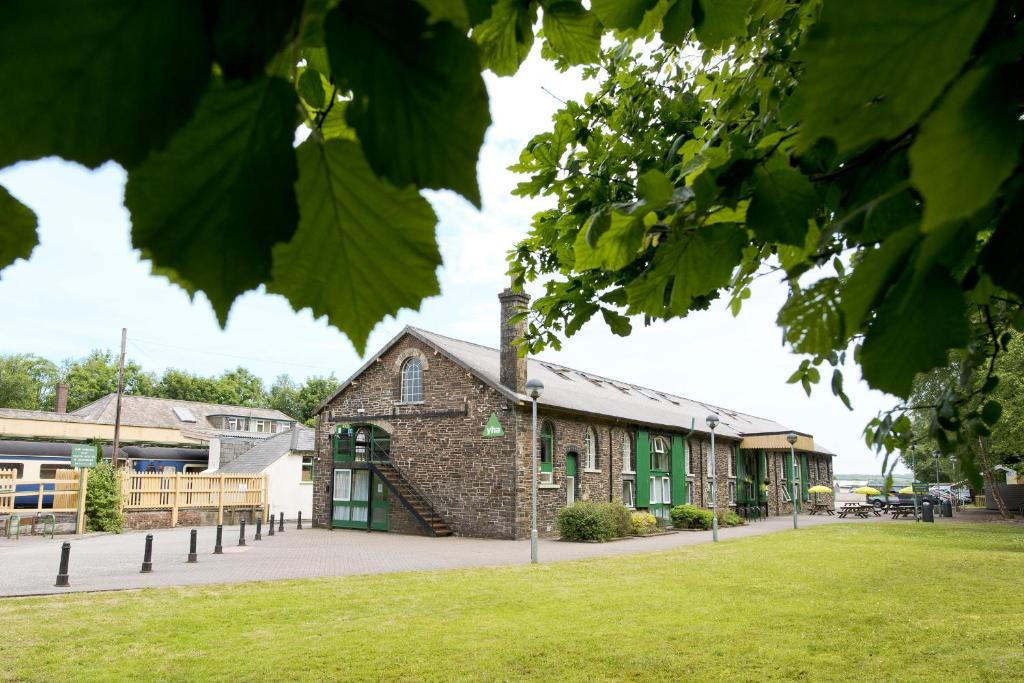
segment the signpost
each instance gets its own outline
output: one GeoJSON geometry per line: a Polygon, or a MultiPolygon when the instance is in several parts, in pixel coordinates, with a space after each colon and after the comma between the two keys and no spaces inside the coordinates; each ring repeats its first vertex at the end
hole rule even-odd
{"type": "Polygon", "coordinates": [[[89,470],[97,465],[98,450],[96,446],[86,445],[77,445],[72,447],[70,458],[72,467],[79,469],[78,501],[76,523],[76,534],[83,534],[85,529],[85,517],[84,510],[89,470]]]}
{"type": "Polygon", "coordinates": [[[927,494],[929,491],[929,485],[925,482],[920,482],[914,481],[912,484],[912,489],[914,494],[927,494]]]}
{"type": "Polygon", "coordinates": [[[505,434],[504,430],[496,414],[497,413],[492,413],[482,432],[482,436],[486,438],[497,437],[503,437],[505,434]]]}

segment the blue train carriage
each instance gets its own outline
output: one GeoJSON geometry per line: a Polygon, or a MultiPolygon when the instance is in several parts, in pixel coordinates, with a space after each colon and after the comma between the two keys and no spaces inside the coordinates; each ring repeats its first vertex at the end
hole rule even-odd
{"type": "MultiPolygon", "coordinates": [[[[58,470],[72,469],[70,462],[71,447],[77,444],[26,441],[0,441],[0,470],[14,470],[16,481],[56,480],[58,470]]],[[[208,449],[146,446],[127,446],[120,449],[122,456],[127,458],[128,465],[133,471],[144,473],[202,472],[208,466],[208,449]]],[[[15,484],[14,508],[33,509],[39,507],[39,484],[15,484]]],[[[43,508],[53,508],[53,495],[54,483],[44,483],[43,508]]],[[[103,459],[110,460],[111,446],[103,446],[103,459]]]]}

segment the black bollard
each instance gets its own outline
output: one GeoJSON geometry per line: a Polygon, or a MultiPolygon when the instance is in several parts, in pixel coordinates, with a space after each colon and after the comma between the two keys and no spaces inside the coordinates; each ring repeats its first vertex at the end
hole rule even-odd
{"type": "Polygon", "coordinates": [[[262,529],[262,520],[261,516],[257,515],[256,522],[256,529],[254,539],[256,542],[262,539],[261,531],[262,529]]]}
{"type": "Polygon", "coordinates": [[[302,529],[302,513],[301,509],[298,513],[297,522],[297,526],[296,528],[300,530],[302,529]]]}
{"type": "Polygon", "coordinates": [[[240,519],[240,528],[238,546],[246,546],[245,533],[245,527],[246,523],[245,519],[240,519]]]}
{"type": "Polygon", "coordinates": [[[188,554],[187,563],[195,563],[198,561],[197,556],[197,529],[192,529],[190,533],[190,549],[188,554]]]}
{"type": "Polygon", "coordinates": [[[269,536],[275,536],[275,524],[273,516],[269,516],[268,533],[269,536]]]}
{"type": "Polygon", "coordinates": [[[284,528],[284,516],[283,511],[279,513],[279,526],[278,531],[282,533],[285,529],[284,528]]]}
{"type": "Polygon", "coordinates": [[[55,585],[57,587],[70,587],[68,574],[69,566],[69,558],[71,545],[70,542],[62,542],[61,554],[58,572],[55,585]]]}
{"type": "Polygon", "coordinates": [[[222,525],[218,523],[216,530],[216,536],[215,545],[213,553],[216,554],[223,554],[222,543],[222,525]]]}
{"type": "Polygon", "coordinates": [[[152,573],[152,552],[153,538],[152,534],[147,534],[145,540],[145,545],[144,556],[140,573],[152,573]]]}

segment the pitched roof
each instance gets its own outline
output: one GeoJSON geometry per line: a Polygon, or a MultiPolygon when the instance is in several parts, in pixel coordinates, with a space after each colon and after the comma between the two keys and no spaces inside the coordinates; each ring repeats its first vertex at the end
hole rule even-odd
{"type": "MultiPolygon", "coordinates": [[[[716,434],[737,439],[745,435],[788,433],[791,429],[775,421],[703,402],[578,370],[540,359],[527,358],[527,377],[541,379],[545,388],[538,405],[626,420],[635,423],[708,433],[705,418],[711,412],[718,414],[721,421],[716,434]]],[[[529,401],[528,396],[514,392],[500,383],[500,354],[497,349],[407,326],[344,383],[317,408],[318,413],[380,356],[407,334],[419,339],[467,370],[494,389],[514,401],[529,401]]],[[[815,443],[815,452],[832,455],[830,451],[815,443]]]]}
{"type": "MultiPolygon", "coordinates": [[[[218,415],[229,415],[249,418],[294,421],[291,417],[278,410],[150,397],[125,394],[122,398],[121,425],[176,428],[210,428],[207,418],[218,415]],[[190,413],[194,421],[186,420],[190,413]]],[[[116,394],[111,393],[69,414],[88,421],[105,424],[113,424],[116,410],[116,394]]]]}
{"type": "Polygon", "coordinates": [[[240,456],[217,470],[218,473],[254,474],[263,472],[271,465],[291,452],[313,452],[315,431],[305,426],[298,426],[291,430],[280,433],[258,443],[240,456]]]}

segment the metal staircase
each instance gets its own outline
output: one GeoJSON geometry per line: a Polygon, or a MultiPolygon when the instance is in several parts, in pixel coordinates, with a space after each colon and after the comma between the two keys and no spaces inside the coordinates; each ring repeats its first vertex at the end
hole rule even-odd
{"type": "Polygon", "coordinates": [[[421,493],[404,476],[390,461],[378,460],[370,462],[370,468],[388,487],[392,493],[413,516],[422,527],[431,535],[437,537],[451,536],[452,532],[439,514],[437,514],[421,493]]]}

